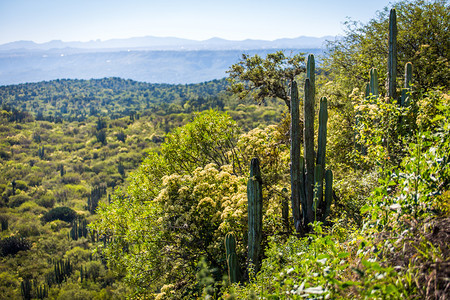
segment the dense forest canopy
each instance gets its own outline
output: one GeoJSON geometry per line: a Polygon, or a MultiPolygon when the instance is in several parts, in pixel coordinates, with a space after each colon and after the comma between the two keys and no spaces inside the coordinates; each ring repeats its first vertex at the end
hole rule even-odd
{"type": "Polygon", "coordinates": [[[349,23],[345,37],[329,43],[328,53],[315,68],[314,56],[289,56],[279,51],[264,57],[243,55],[241,62],[230,67],[230,78],[189,85],[148,84],[117,78],[82,80],[60,80],[0,87],[0,191],[1,195],[0,298],[17,299],[286,299],[445,299],[449,292],[450,122],[448,19],[450,7],[446,1],[400,1],[380,11],[368,24],[349,23]],[[393,97],[386,88],[395,82],[397,96],[393,97]],[[388,64],[397,69],[397,77],[392,76],[388,64]],[[397,53],[388,46],[396,40],[397,53]]]}

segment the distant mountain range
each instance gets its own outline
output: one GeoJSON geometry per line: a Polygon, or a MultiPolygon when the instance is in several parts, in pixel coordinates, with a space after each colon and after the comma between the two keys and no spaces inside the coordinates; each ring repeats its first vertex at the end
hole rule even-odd
{"type": "Polygon", "coordinates": [[[0,85],[6,85],[57,79],[85,79],[109,77],[118,77],[153,83],[168,83],[179,84],[196,83],[225,77],[227,71],[232,64],[237,63],[243,53],[251,55],[257,54],[264,56],[277,50],[296,53],[300,52],[311,53],[317,55],[323,52],[325,40],[334,40],[336,37],[304,37],[280,39],[272,41],[254,40],[233,41],[215,38],[199,41],[168,37],[149,37],[109,40],[105,41],[73,42],[53,41],[39,44],[29,41],[19,41],[0,45],[0,85]]]}
{"type": "Polygon", "coordinates": [[[0,51],[23,50],[45,50],[71,48],[80,49],[99,50],[112,49],[116,50],[121,49],[160,50],[243,50],[266,49],[294,49],[299,48],[303,49],[314,48],[323,48],[324,42],[336,38],[332,36],[319,37],[309,37],[303,36],[295,38],[284,38],[271,41],[247,39],[240,41],[236,41],[216,38],[200,41],[171,37],[159,37],[148,36],[144,37],[140,37],[124,39],[113,39],[104,41],[74,42],[65,42],[58,40],[42,43],[37,43],[30,41],[18,41],[0,45],[0,51]]]}

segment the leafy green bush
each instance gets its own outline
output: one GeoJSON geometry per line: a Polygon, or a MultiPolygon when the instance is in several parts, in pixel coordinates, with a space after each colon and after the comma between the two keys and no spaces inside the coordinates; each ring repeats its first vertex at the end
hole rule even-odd
{"type": "Polygon", "coordinates": [[[9,197],[9,206],[12,207],[18,207],[22,205],[24,203],[28,201],[31,201],[32,199],[31,197],[24,193],[19,193],[21,194],[14,195],[9,197]]]}
{"type": "Polygon", "coordinates": [[[75,211],[68,207],[56,207],[51,210],[45,214],[41,219],[45,222],[50,222],[54,220],[60,220],[68,222],[72,222],[77,216],[77,214],[75,211]]]}

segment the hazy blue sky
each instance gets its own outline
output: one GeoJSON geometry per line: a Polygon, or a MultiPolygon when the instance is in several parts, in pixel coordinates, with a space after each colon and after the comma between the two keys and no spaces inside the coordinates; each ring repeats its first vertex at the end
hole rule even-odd
{"type": "Polygon", "coordinates": [[[20,40],[29,40],[40,43],[52,40],[74,41],[105,40],[109,39],[145,36],[170,36],[200,40],[216,37],[235,40],[252,39],[272,40],[285,37],[338,35],[343,32],[342,24],[348,16],[353,20],[367,21],[375,16],[377,10],[381,10],[392,1],[386,0],[258,0],[97,0],[0,0],[0,44],[20,40]]]}

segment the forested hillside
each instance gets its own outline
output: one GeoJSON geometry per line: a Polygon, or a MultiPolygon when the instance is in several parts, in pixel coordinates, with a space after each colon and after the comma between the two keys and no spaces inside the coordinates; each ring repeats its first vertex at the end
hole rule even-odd
{"type": "Polygon", "coordinates": [[[70,299],[109,298],[122,299],[130,292],[121,282],[121,277],[109,270],[101,255],[94,253],[95,245],[107,242],[107,237],[87,228],[96,217],[95,213],[99,203],[110,201],[114,189],[126,187],[126,179],[130,172],[138,167],[149,151],[158,151],[165,139],[166,134],[190,121],[197,112],[212,109],[226,111],[242,124],[242,128],[251,128],[277,122],[283,114],[283,107],[275,102],[270,106],[242,105],[226,91],[227,81],[220,80],[193,85],[170,85],[148,84],[115,78],[107,78],[98,80],[62,80],[0,87],[2,104],[0,132],[0,142],[1,175],[0,179],[2,236],[1,247],[1,284],[0,299],[39,298],[53,298],[70,299]]]}
{"type": "Polygon", "coordinates": [[[229,68],[229,79],[189,85],[148,84],[117,78],[53,81],[0,87],[0,161],[1,222],[0,259],[0,298],[19,299],[448,299],[450,271],[450,95],[449,40],[450,6],[446,1],[401,1],[383,10],[366,24],[348,22],[346,36],[328,44],[328,53],[319,60],[312,54],[286,54],[280,51],[265,56],[247,55],[229,68]]]}

